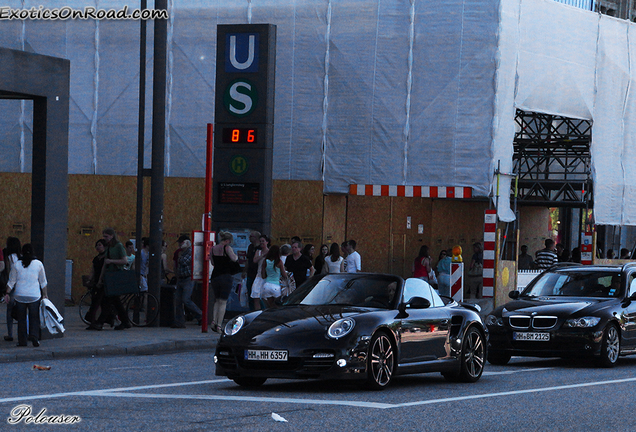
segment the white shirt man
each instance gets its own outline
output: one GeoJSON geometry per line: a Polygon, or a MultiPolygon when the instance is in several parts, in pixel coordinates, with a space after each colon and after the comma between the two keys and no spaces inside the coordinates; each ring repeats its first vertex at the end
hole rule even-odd
{"type": "Polygon", "coordinates": [[[346,271],[349,273],[355,273],[361,271],[361,258],[358,252],[355,251],[356,243],[354,240],[350,240],[347,245],[349,253],[346,259],[346,271]]]}

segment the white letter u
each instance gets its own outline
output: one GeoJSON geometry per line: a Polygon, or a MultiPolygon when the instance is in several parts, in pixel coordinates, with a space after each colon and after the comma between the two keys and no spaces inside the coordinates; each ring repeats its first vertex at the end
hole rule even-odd
{"type": "Polygon", "coordinates": [[[255,44],[255,35],[249,35],[249,46],[248,57],[246,61],[241,63],[236,58],[236,36],[232,35],[230,38],[230,53],[229,55],[232,66],[237,69],[242,70],[249,68],[252,64],[254,60],[255,44]]]}

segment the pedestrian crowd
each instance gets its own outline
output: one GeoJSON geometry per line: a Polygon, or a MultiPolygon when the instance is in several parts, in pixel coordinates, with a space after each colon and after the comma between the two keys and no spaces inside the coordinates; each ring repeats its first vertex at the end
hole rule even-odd
{"type": "MultiPolygon", "coordinates": [[[[210,286],[214,300],[211,312],[211,330],[221,333],[228,300],[235,284],[235,276],[240,274],[246,286],[249,310],[277,307],[281,299],[313,276],[345,272],[353,273],[362,271],[362,260],[355,240],[321,245],[304,244],[298,236],[292,237],[289,243],[273,246],[269,237],[257,231],[250,232],[243,268],[239,263],[239,257],[233,248],[234,235],[223,231],[218,233],[217,242],[210,252],[209,259],[213,269],[210,280],[210,286]]],[[[135,288],[143,292],[148,290],[149,239],[144,237],[138,251],[132,241],[120,242],[114,229],[106,228],[95,245],[96,256],[92,260],[90,275],[85,277],[84,283],[91,291],[91,304],[84,318],[89,324],[87,330],[102,330],[105,323],[116,330],[130,329],[131,325],[119,294],[111,294],[104,283],[114,273],[133,270],[139,265],[139,280],[135,288]]],[[[47,298],[47,281],[43,264],[35,257],[31,244],[22,245],[17,237],[9,237],[0,255],[0,301],[6,302],[7,316],[7,334],[4,341],[14,341],[13,320],[18,322],[18,346],[26,346],[28,340],[35,346],[39,345],[39,309],[41,300],[47,298]]],[[[178,247],[173,256],[172,265],[168,264],[167,253],[168,242],[162,241],[161,274],[167,284],[174,287],[174,311],[173,328],[185,328],[186,321],[194,319],[200,325],[202,321],[202,310],[192,298],[195,285],[192,275],[192,243],[188,235],[182,235],[177,239],[178,247]]],[[[451,249],[442,249],[434,263],[428,246],[422,245],[412,264],[412,276],[426,281],[444,296],[451,296],[451,249]]],[[[571,253],[551,239],[546,239],[544,248],[536,252],[534,259],[529,253],[527,245],[521,245],[518,263],[519,270],[548,268],[558,262],[567,261],[580,262],[580,252],[577,247],[571,253]]],[[[466,270],[465,297],[481,298],[483,286],[483,247],[479,241],[473,244],[473,254],[466,270]]],[[[621,255],[629,255],[629,249],[621,250],[621,255]]],[[[613,256],[611,249],[606,255],[613,256]]]]}

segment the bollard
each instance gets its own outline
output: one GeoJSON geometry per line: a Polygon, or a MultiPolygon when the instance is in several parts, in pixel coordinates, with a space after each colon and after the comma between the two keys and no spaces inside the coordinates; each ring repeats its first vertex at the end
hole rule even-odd
{"type": "Polygon", "coordinates": [[[459,302],[463,301],[464,284],[463,280],[464,264],[462,263],[457,263],[453,262],[451,264],[450,287],[451,285],[451,296],[455,301],[459,302]]]}

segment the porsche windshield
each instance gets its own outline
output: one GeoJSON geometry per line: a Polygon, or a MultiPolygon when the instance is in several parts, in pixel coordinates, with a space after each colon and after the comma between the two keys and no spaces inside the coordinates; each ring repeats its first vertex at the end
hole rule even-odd
{"type": "Polygon", "coordinates": [[[394,308],[399,279],[385,276],[369,275],[352,276],[344,275],[328,275],[319,280],[312,279],[304,284],[291,294],[284,305],[344,305],[390,309],[394,308]]]}
{"type": "Polygon", "coordinates": [[[522,296],[531,297],[552,296],[579,297],[598,297],[613,298],[621,296],[623,291],[620,272],[614,271],[556,271],[544,273],[536,279],[523,291],[522,296]]]}

